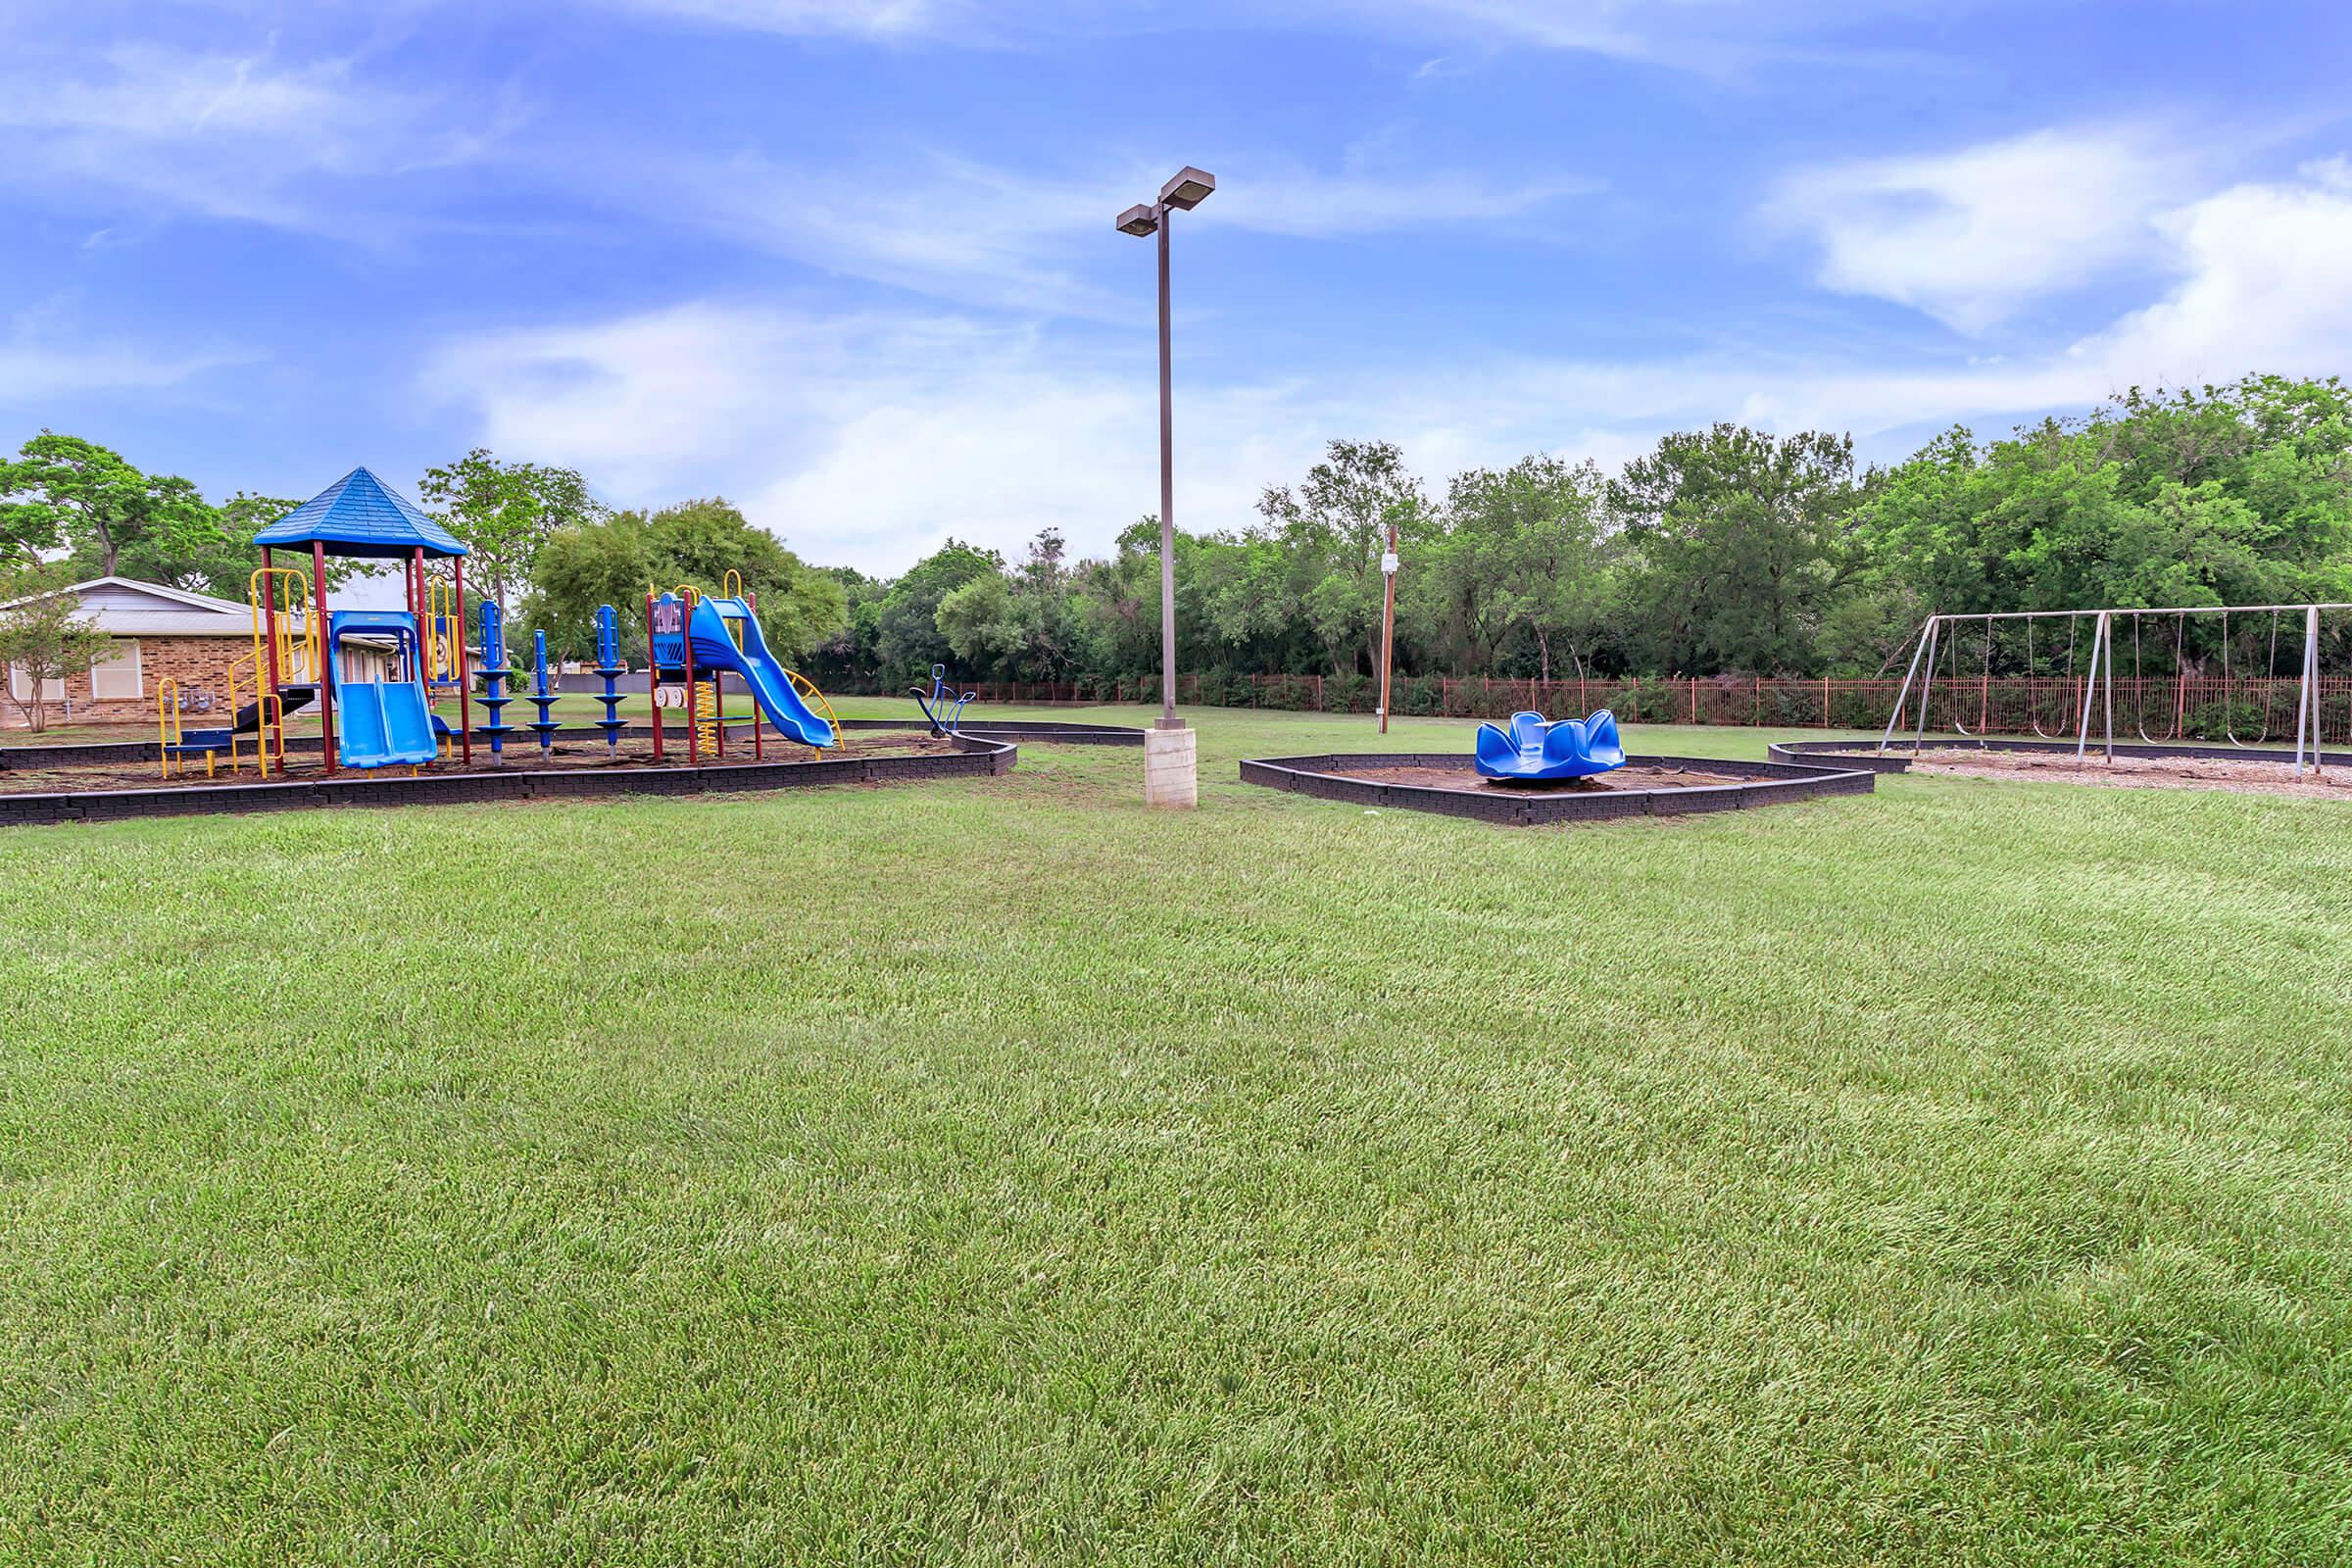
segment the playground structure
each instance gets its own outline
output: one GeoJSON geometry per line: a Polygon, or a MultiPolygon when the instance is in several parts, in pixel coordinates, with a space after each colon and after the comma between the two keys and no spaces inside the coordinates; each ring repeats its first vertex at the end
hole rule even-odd
{"type": "MultiPolygon", "coordinates": [[[[165,778],[184,777],[199,757],[210,780],[223,758],[233,775],[250,760],[263,780],[288,773],[287,718],[308,708],[318,711],[320,772],[420,767],[451,759],[470,769],[477,729],[495,768],[507,765],[507,740],[528,727],[542,763],[553,760],[564,727],[555,710],[560,695],[544,632],[534,632],[529,678],[511,664],[502,611],[492,598],[475,607],[475,642],[468,649],[464,568],[466,546],[363,466],[256,535],[263,563],[248,580],[254,650],[228,672],[229,723],[187,728],[177,682],[166,679],[158,693],[159,756],[165,778]],[[404,605],[399,609],[325,610],[328,558],[400,563],[404,605]],[[526,727],[509,723],[504,710],[519,699],[535,710],[526,727]],[[436,698],[457,702],[456,729],[432,711],[436,698]],[[280,553],[308,546],[307,569],[280,564],[280,553]]],[[[647,599],[647,628],[653,656],[652,761],[668,761],[663,707],[685,708],[687,765],[724,759],[728,749],[725,677],[735,675],[753,700],[751,757],[763,759],[768,728],[822,755],[845,750],[840,723],[820,691],[770,654],[739,573],[728,572],[721,594],[708,596],[690,584],[647,599]]],[[[609,604],[596,616],[605,762],[624,763],[621,737],[633,726],[620,716],[618,612],[609,604]]]]}
{"type": "Polygon", "coordinates": [[[817,688],[777,661],[767,649],[758,621],[756,597],[746,594],[739,574],[728,572],[719,595],[708,596],[689,584],[646,599],[646,617],[653,695],[653,750],[657,761],[666,759],[665,710],[683,709],[688,764],[725,756],[724,676],[738,675],[754,702],[752,735],[754,760],[764,757],[765,728],[771,724],[783,737],[821,753],[841,745],[841,725],[817,688]]]}
{"type": "MultiPolygon", "coordinates": [[[[2142,608],[1931,615],[1923,625],[1877,751],[1884,755],[1906,726],[1913,755],[1931,744],[1930,729],[1945,727],[1980,747],[1995,746],[1992,692],[2022,668],[2026,693],[2024,726],[2043,743],[2072,740],[2078,763],[2086,762],[2094,733],[2106,761],[2119,756],[2116,728],[2119,690],[2124,698],[2125,721],[2143,747],[2174,746],[2217,729],[2230,750],[2284,745],[2275,734],[2285,714],[2279,687],[2293,686],[2293,771],[2325,769],[2328,705],[2344,683],[2322,678],[2324,650],[2345,643],[2344,602],[2239,606],[2142,608]],[[2278,672],[2281,643],[2297,660],[2296,672],[2283,681],[2278,672]],[[2118,641],[2128,642],[2128,677],[2118,681],[2118,641]],[[2048,676],[2036,638],[2059,672],[2048,676]],[[1966,649],[1972,627],[1982,642],[1966,649]]],[[[2128,735],[2121,745],[2128,756],[2135,749],[2128,735]]],[[[2257,754],[2285,760],[2283,750],[2257,754]]]]}
{"type": "Polygon", "coordinates": [[[1557,781],[1583,778],[1624,767],[1626,762],[1613,713],[1601,709],[1585,720],[1567,719],[1547,722],[1540,711],[1520,711],[1512,715],[1508,728],[1490,723],[1481,724],[1475,736],[1475,768],[1482,777],[1508,782],[1557,781]]]}
{"type": "MultiPolygon", "coordinates": [[[[232,772],[242,771],[248,744],[259,775],[286,772],[286,717],[315,704],[319,711],[323,770],[417,767],[441,757],[446,728],[430,711],[436,691],[457,692],[464,725],[466,660],[462,618],[464,545],[362,466],[257,535],[263,564],[248,577],[248,600],[253,612],[253,653],[228,670],[230,722],[224,726],[185,729],[175,681],[159,688],[159,753],[167,780],[201,755],[209,779],[224,752],[232,772]],[[405,609],[326,610],[325,562],[329,557],[401,563],[405,609]],[[277,551],[308,544],[311,571],[277,564],[277,551]],[[426,563],[447,560],[452,565],[447,583],[432,577],[426,563]],[[359,648],[368,650],[369,668],[360,668],[359,648]],[[248,680],[255,697],[239,701],[248,680]]],[[[461,730],[460,748],[470,760],[470,733],[461,730]]]]}

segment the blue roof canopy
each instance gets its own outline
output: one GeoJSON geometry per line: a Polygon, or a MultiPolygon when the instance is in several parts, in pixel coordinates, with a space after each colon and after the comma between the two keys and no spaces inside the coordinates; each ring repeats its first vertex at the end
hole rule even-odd
{"type": "Polygon", "coordinates": [[[432,558],[464,557],[468,548],[418,508],[383,484],[368,467],[360,466],[293,512],[258,532],[255,544],[271,548],[321,543],[329,554],[347,558],[405,559],[419,549],[432,558]]]}

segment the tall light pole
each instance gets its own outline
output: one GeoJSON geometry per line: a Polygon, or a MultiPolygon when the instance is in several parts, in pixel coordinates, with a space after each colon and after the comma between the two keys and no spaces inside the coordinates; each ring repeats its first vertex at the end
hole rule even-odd
{"type": "Polygon", "coordinates": [[[1132,207],[1119,215],[1116,225],[1120,231],[1140,237],[1157,236],[1158,286],[1161,573],[1162,690],[1163,710],[1155,725],[1162,730],[1184,730],[1184,722],[1175,712],[1172,432],[1172,367],[1169,262],[1169,220],[1175,210],[1191,211],[1216,189],[1214,176],[1189,165],[1164,184],[1155,203],[1132,207]]]}

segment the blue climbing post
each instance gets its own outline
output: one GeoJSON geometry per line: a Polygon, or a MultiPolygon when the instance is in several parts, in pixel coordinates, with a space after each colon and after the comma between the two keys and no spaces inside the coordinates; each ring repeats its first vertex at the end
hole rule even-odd
{"type": "Polygon", "coordinates": [[[619,657],[616,611],[612,605],[600,606],[597,616],[597,674],[603,679],[604,689],[598,698],[605,708],[604,716],[596,722],[608,742],[609,760],[618,760],[618,741],[628,722],[618,716],[617,708],[622,698],[615,685],[617,677],[626,672],[619,657]]]}
{"type": "Polygon", "coordinates": [[[490,714],[479,731],[488,738],[495,762],[503,763],[503,737],[514,729],[503,720],[503,709],[511,700],[505,689],[512,672],[507,666],[501,609],[494,599],[485,599],[480,606],[479,655],[485,694],[479,701],[490,714]]]}
{"type": "Polygon", "coordinates": [[[540,745],[543,757],[552,754],[553,740],[560,726],[550,711],[558,697],[551,682],[544,630],[534,631],[534,690],[528,699],[535,707],[537,715],[530,726],[540,745]]]}

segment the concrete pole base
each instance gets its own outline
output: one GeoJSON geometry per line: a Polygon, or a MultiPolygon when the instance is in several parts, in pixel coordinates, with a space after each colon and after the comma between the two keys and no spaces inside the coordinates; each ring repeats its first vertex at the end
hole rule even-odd
{"type": "Polygon", "coordinates": [[[1164,730],[1156,728],[1145,731],[1145,798],[1148,806],[1190,808],[1198,806],[1197,731],[1192,729],[1164,730]]]}

